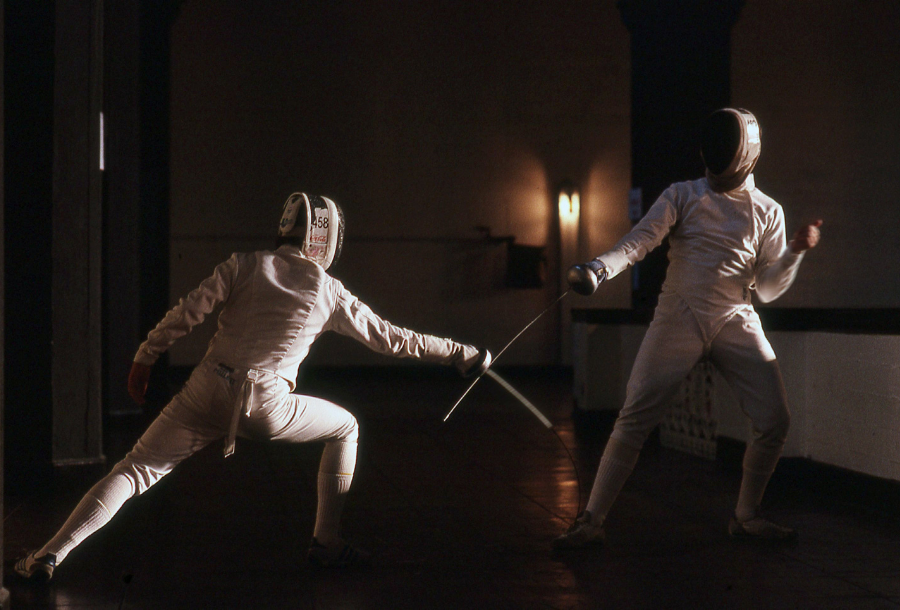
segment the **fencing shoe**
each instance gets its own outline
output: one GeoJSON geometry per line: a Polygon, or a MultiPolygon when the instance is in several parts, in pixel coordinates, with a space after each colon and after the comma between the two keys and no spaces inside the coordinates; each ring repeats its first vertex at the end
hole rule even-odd
{"type": "Polygon", "coordinates": [[[330,546],[323,545],[313,538],[307,556],[309,561],[313,566],[323,568],[338,568],[361,567],[369,565],[372,556],[368,552],[350,545],[342,540],[330,546]]]}
{"type": "Polygon", "coordinates": [[[588,511],[584,511],[569,528],[566,533],[560,536],[553,541],[553,546],[554,550],[562,550],[583,548],[602,545],[605,540],[605,531],[601,525],[596,525],[592,523],[592,514],[588,511]]]}
{"type": "Polygon", "coordinates": [[[742,522],[738,521],[736,517],[732,517],[728,529],[729,533],[732,537],[773,541],[787,542],[792,541],[797,539],[797,531],[794,529],[778,525],[759,516],[757,516],[749,520],[742,522]]]}
{"type": "Polygon", "coordinates": [[[33,551],[16,561],[14,566],[15,572],[22,577],[38,582],[45,582],[49,581],[56,566],[56,555],[48,553],[40,557],[35,556],[37,551],[33,551]]]}

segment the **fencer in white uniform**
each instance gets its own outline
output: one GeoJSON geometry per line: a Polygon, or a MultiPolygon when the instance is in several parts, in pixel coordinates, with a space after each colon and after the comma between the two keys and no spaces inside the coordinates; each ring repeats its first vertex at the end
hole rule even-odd
{"type": "Polygon", "coordinates": [[[752,172],[760,153],[760,129],[754,115],[741,109],[721,109],[706,118],[700,142],[707,170],[705,178],[673,184],[662,193],[638,224],[610,250],[586,264],[573,267],[567,275],[573,290],[590,295],[601,282],[619,274],[669,238],[669,265],[654,316],[637,355],[627,387],[626,399],[605,449],[586,508],[567,532],[553,542],[556,549],[576,548],[603,542],[604,520],[635,464],[646,438],[663,417],[683,380],[700,359],[709,359],[733,389],[752,424],[753,434],[743,460],[743,477],[735,514],[728,526],[731,535],[781,540],[794,539],[796,532],[760,517],[758,510],[765,489],[783,449],[790,418],[783,383],[776,357],[767,339],[750,299],[754,289],[760,301],[767,302],[779,297],[792,285],[805,251],[817,245],[821,220],[801,228],[787,244],[782,206],[756,188],[752,172]]]}
{"type": "Polygon", "coordinates": [[[235,436],[291,442],[325,441],[317,481],[318,501],[315,529],[308,557],[313,564],[341,567],[365,562],[368,554],[346,543],[339,535],[340,514],[355,470],[358,434],[357,420],[344,408],[323,399],[293,393],[299,367],[316,338],[328,329],[356,339],[378,353],[455,366],[464,374],[477,374],[491,364],[489,351],[397,327],[379,317],[326,271],[339,255],[344,231],[341,209],[330,199],[295,193],[286,201],[279,230],[280,247],[275,250],[232,255],[163,318],[137,352],[129,382],[129,393],[142,404],[151,367],[160,355],[221,303],[218,328],[205,356],[185,385],[144,433],[131,452],[86,494],[63,526],[47,544],[18,561],[15,568],[22,577],[49,580],[55,568],[77,545],[108,522],[127,500],[146,491],[182,461],[210,443],[224,438],[225,457],[234,452],[235,436]]]}

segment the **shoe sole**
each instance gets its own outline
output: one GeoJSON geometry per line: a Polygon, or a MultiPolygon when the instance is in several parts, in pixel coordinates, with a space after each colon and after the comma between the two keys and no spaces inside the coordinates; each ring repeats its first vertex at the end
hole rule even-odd
{"type": "Polygon", "coordinates": [[[738,524],[729,524],[728,532],[731,538],[743,540],[754,540],[766,542],[795,542],[798,538],[798,534],[796,530],[783,537],[770,537],[751,534],[738,524]]]}

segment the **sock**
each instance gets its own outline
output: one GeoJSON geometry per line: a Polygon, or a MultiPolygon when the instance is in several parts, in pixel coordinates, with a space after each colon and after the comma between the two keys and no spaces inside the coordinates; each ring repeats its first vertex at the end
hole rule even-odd
{"type": "Polygon", "coordinates": [[[331,441],[326,444],[320,463],[317,485],[318,491],[318,504],[314,536],[319,543],[329,547],[340,540],[340,520],[346,497],[352,482],[358,446],[357,442],[331,441]]]}
{"type": "Polygon", "coordinates": [[[105,525],[133,493],[134,487],[128,477],[114,471],[96,484],[82,499],[59,531],[36,555],[41,556],[48,552],[56,555],[57,564],[61,563],[71,551],[92,534],[105,525]]]}
{"type": "Polygon", "coordinates": [[[756,516],[767,485],[774,471],[781,453],[780,449],[775,451],[761,448],[754,443],[747,448],[743,461],[743,473],[738,500],[735,512],[735,516],[740,523],[752,519],[756,516]]]}
{"type": "Polygon", "coordinates": [[[604,522],[607,514],[634,468],[641,451],[610,437],[603,453],[587,505],[585,510],[591,513],[592,524],[599,526],[604,522]]]}

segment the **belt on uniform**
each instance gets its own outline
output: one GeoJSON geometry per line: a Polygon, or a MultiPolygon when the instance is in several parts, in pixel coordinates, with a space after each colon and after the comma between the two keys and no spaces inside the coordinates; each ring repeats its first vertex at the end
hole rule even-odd
{"type": "Polygon", "coordinates": [[[224,458],[229,457],[234,453],[237,433],[241,415],[249,416],[252,406],[255,383],[262,376],[263,371],[252,369],[237,371],[231,367],[220,363],[215,370],[216,374],[228,381],[232,387],[239,384],[232,407],[231,419],[229,429],[224,448],[224,458]]]}

